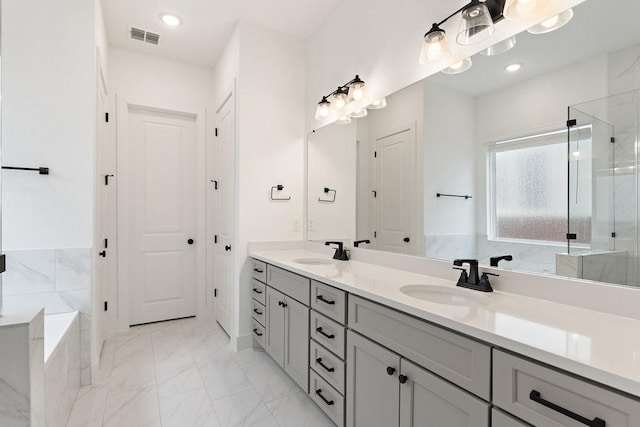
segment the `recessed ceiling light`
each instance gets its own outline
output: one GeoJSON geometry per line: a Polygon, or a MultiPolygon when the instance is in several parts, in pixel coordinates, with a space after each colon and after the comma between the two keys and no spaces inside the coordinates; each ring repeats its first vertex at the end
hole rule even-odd
{"type": "Polygon", "coordinates": [[[173,14],[168,13],[164,13],[160,15],[161,20],[167,25],[175,27],[175,26],[179,26],[182,22],[180,18],[177,16],[173,14]]]}
{"type": "Polygon", "coordinates": [[[513,64],[511,64],[505,67],[505,70],[508,72],[512,73],[517,71],[521,69],[522,65],[523,64],[517,63],[513,64]]]}

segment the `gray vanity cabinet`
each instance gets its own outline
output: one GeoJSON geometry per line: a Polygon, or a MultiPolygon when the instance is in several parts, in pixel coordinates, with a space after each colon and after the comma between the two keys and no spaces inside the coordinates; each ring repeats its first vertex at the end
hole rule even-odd
{"type": "Polygon", "coordinates": [[[309,329],[309,308],[301,303],[270,287],[266,288],[266,311],[265,350],[304,390],[308,393],[309,329]]]}
{"type": "Polygon", "coordinates": [[[400,369],[400,356],[360,335],[349,330],[347,334],[347,375],[346,384],[347,388],[346,403],[346,427],[390,427],[399,426],[400,399],[398,374],[400,369]]]}

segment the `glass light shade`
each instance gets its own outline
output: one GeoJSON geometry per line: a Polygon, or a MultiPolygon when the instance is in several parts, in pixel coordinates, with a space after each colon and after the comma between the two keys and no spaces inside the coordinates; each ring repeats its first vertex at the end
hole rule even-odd
{"type": "Polygon", "coordinates": [[[517,41],[515,35],[495,44],[480,52],[483,56],[493,56],[501,54],[506,52],[511,49],[515,46],[517,41]]]}
{"type": "Polygon", "coordinates": [[[542,34],[550,32],[558,29],[565,25],[572,19],[574,14],[573,10],[570,8],[559,14],[545,20],[536,25],[533,26],[526,31],[532,34],[542,34]]]}
{"type": "Polygon", "coordinates": [[[333,96],[333,104],[336,109],[341,110],[347,104],[348,98],[348,93],[347,89],[339,88],[333,96]]]}
{"type": "Polygon", "coordinates": [[[457,62],[442,70],[441,72],[445,74],[458,74],[470,69],[472,65],[472,61],[469,56],[461,61],[457,62]]]}
{"type": "Polygon", "coordinates": [[[353,101],[357,102],[365,99],[367,95],[365,82],[363,81],[356,75],[354,81],[350,84],[348,98],[350,102],[353,101]]]}
{"type": "Polygon", "coordinates": [[[376,110],[385,108],[387,105],[386,98],[383,98],[376,100],[367,106],[368,109],[376,110]]]}
{"type": "Polygon", "coordinates": [[[504,17],[510,20],[517,20],[531,15],[542,9],[548,2],[548,0],[507,0],[503,12],[504,17]]]}
{"type": "Polygon", "coordinates": [[[420,64],[424,65],[430,61],[435,61],[447,57],[450,53],[446,36],[445,31],[438,28],[435,23],[434,26],[424,37],[420,54],[419,61],[420,64]]]}
{"type": "Polygon", "coordinates": [[[327,97],[323,97],[321,101],[318,103],[315,117],[317,120],[321,120],[325,119],[329,116],[331,111],[330,112],[331,103],[325,98],[327,97]]]}
{"type": "Polygon", "coordinates": [[[456,39],[459,44],[466,46],[476,44],[486,40],[492,36],[495,30],[491,16],[486,5],[479,1],[474,1],[461,12],[462,17],[459,31],[456,39]]]}
{"type": "Polygon", "coordinates": [[[368,112],[367,113],[367,108],[362,108],[359,110],[357,110],[352,113],[351,112],[351,117],[354,118],[361,118],[367,116],[368,112]]]}
{"type": "Polygon", "coordinates": [[[350,124],[352,121],[350,116],[344,116],[334,122],[337,124],[350,124]]]}

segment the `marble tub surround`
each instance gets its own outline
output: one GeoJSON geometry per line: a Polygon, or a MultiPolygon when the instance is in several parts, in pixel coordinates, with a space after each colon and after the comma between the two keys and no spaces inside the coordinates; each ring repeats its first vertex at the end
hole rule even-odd
{"type": "Polygon", "coordinates": [[[76,399],[77,394],[80,387],[80,322],[79,313],[69,313],[45,316],[45,371],[44,375],[45,401],[45,417],[47,426],[65,426],[76,399]]]}
{"type": "Polygon", "coordinates": [[[36,310],[16,312],[5,310],[0,322],[0,361],[11,361],[11,363],[0,363],[0,425],[4,427],[40,427],[45,425],[44,361],[44,315],[43,310],[36,310]]]}
{"type": "MultiPolygon", "coordinates": [[[[513,281],[513,275],[520,276],[521,282],[526,282],[526,276],[533,277],[533,284],[539,284],[544,276],[528,275],[509,272],[512,276],[506,281],[501,277],[491,279],[496,292],[483,296],[487,303],[470,306],[453,306],[434,303],[410,297],[399,290],[403,285],[428,284],[454,288],[457,275],[448,262],[446,276],[442,277],[445,265],[433,269],[434,273],[428,275],[357,260],[364,251],[352,251],[352,260],[331,265],[310,265],[295,263],[295,258],[330,258],[326,251],[303,249],[282,251],[251,251],[250,256],[285,269],[317,280],[484,341],[634,395],[640,397],[640,342],[628,338],[636,335],[640,329],[640,312],[635,319],[509,292],[504,284],[513,281]]],[[[417,258],[399,256],[389,261],[400,263],[415,268],[419,265],[417,258]]],[[[470,297],[478,296],[476,291],[462,290],[470,293],[470,297]]],[[[636,291],[634,303],[638,302],[640,291],[636,291]]],[[[546,299],[554,299],[551,292],[546,299]]],[[[559,278],[547,278],[559,282],[559,278]]],[[[500,274],[500,270],[491,269],[500,274]]]]}
{"type": "Polygon", "coordinates": [[[623,285],[627,285],[627,263],[628,255],[626,251],[603,251],[601,252],[573,253],[569,254],[563,253],[556,255],[556,267],[558,275],[598,281],[623,285]]]}

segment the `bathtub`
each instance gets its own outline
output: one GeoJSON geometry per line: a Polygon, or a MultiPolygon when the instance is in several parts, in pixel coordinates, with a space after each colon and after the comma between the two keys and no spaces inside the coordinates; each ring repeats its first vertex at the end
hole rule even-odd
{"type": "Polygon", "coordinates": [[[45,396],[45,418],[47,426],[65,426],[76,399],[80,384],[80,317],[78,311],[68,313],[44,315],[44,374],[45,396]]]}

